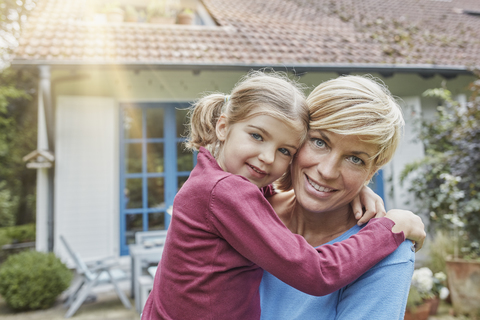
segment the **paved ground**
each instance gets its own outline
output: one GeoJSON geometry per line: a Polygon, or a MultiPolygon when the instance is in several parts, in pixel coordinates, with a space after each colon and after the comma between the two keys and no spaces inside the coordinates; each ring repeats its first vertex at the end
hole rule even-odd
{"type": "MultiPolygon", "coordinates": [[[[139,320],[141,316],[133,309],[126,309],[116,295],[114,291],[105,291],[97,293],[97,301],[82,305],[77,312],[71,319],[74,320],[139,320]]],[[[45,310],[17,313],[14,312],[7,307],[4,301],[0,299],[0,319],[5,320],[62,320],[67,310],[62,304],[60,298],[52,308],[45,310]]],[[[479,318],[469,318],[461,316],[456,317],[452,315],[451,307],[443,302],[440,306],[438,315],[430,316],[427,320],[479,320],[479,318]]],[[[125,292],[129,292],[127,289],[125,292]]]]}
{"type": "MultiPolygon", "coordinates": [[[[134,303],[131,299],[132,309],[126,309],[121,302],[113,290],[106,291],[97,293],[97,300],[94,302],[86,303],[81,306],[71,319],[78,320],[139,320],[140,317],[133,307],[134,303]]],[[[63,320],[67,310],[62,303],[62,298],[59,298],[52,308],[45,310],[15,313],[7,307],[3,299],[0,298],[0,319],[5,320],[63,320]]],[[[128,294],[129,290],[123,290],[128,294]]]]}

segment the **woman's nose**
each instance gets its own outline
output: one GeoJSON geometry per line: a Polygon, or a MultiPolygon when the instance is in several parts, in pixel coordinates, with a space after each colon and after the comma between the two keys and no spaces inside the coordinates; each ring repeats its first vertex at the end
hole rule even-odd
{"type": "Polygon", "coordinates": [[[330,180],[338,178],[340,174],[340,161],[332,154],[330,153],[321,158],[317,166],[317,170],[325,180],[330,180]]]}

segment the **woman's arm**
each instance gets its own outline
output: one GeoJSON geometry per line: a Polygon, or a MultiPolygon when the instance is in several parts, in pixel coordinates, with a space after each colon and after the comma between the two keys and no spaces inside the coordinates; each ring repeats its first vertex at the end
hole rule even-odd
{"type": "Polygon", "coordinates": [[[414,254],[411,249],[412,243],[406,240],[397,250],[368,271],[357,280],[351,284],[340,290],[336,320],[364,319],[379,320],[389,319],[394,320],[403,320],[404,316],[409,289],[414,267],[414,254]]]}

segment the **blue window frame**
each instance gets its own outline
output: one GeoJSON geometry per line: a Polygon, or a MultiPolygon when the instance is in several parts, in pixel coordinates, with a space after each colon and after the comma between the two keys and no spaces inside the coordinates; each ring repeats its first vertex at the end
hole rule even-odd
{"type": "Polygon", "coordinates": [[[382,198],[386,206],[386,201],[384,191],[384,189],[383,170],[380,169],[373,177],[371,181],[368,186],[378,195],[382,198]]]}
{"type": "Polygon", "coordinates": [[[197,161],[195,155],[188,151],[185,151],[182,145],[185,140],[185,126],[188,103],[129,103],[121,105],[120,152],[120,255],[128,255],[128,245],[135,242],[135,232],[142,231],[167,229],[170,222],[170,215],[166,213],[167,209],[173,205],[173,200],[177,192],[186,180],[197,161]]]}

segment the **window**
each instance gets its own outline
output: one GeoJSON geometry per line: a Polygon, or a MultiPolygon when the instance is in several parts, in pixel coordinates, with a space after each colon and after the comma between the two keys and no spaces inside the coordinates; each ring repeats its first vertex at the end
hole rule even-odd
{"type": "Polygon", "coordinates": [[[121,117],[120,180],[120,245],[121,255],[128,255],[128,245],[135,242],[135,235],[137,231],[158,230],[167,229],[171,218],[166,211],[173,204],[173,200],[177,192],[186,180],[194,166],[196,161],[195,155],[183,148],[186,118],[188,104],[184,103],[139,103],[137,104],[123,104],[121,108],[121,117]]]}

